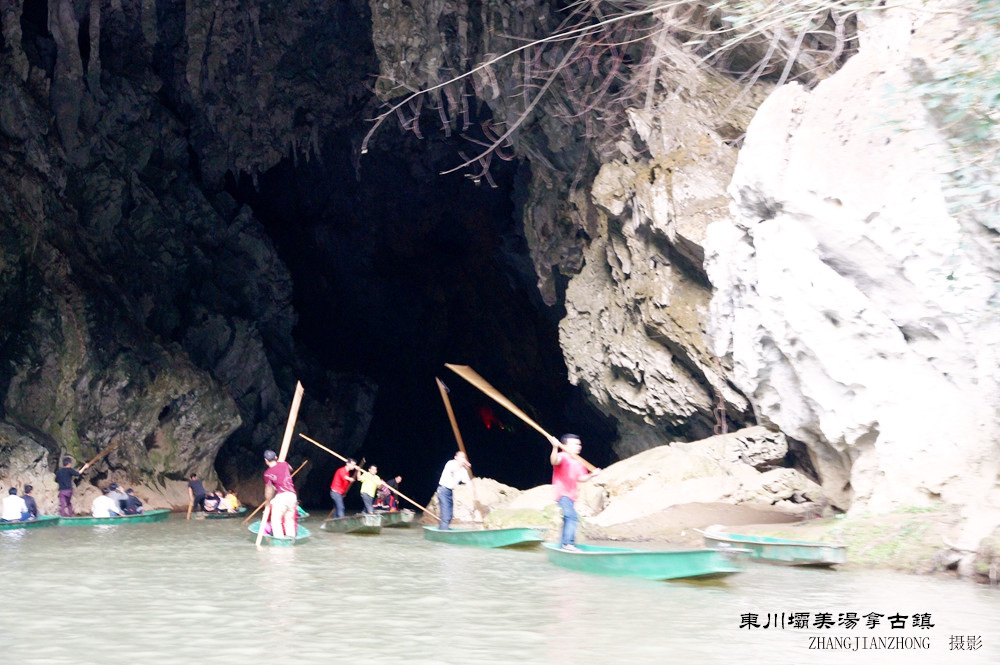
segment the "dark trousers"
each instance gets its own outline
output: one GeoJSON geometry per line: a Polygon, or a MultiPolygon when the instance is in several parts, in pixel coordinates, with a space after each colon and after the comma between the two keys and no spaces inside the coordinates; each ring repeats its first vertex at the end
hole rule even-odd
{"type": "Polygon", "coordinates": [[[439,530],[449,530],[453,515],[453,491],[443,486],[439,485],[437,492],[439,502],[440,514],[439,530]]]}
{"type": "Polygon", "coordinates": [[[60,516],[67,517],[75,516],[71,502],[73,491],[72,489],[59,490],[58,494],[60,506],[60,516]]]}
{"type": "Polygon", "coordinates": [[[343,495],[331,489],[330,495],[335,507],[335,518],[345,517],[345,508],[343,495]]]}
{"type": "Polygon", "coordinates": [[[369,514],[374,513],[373,507],[374,497],[363,493],[362,492],[361,497],[364,505],[363,512],[369,514]]]}

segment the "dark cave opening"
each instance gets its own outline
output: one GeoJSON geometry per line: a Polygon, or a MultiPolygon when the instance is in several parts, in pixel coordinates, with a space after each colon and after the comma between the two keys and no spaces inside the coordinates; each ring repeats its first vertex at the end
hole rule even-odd
{"type": "MultiPolygon", "coordinates": [[[[541,435],[443,366],[445,362],[470,365],[553,435],[572,430],[584,437],[586,459],[602,467],[610,461],[614,426],[586,403],[581,390],[569,384],[558,340],[559,309],[543,305],[520,223],[518,200],[529,167],[513,162],[495,162],[490,174],[497,186],[477,185],[461,174],[438,175],[456,163],[461,139],[432,133],[421,139],[385,129],[359,163],[349,133],[327,139],[320,157],[287,159],[252,183],[249,178],[230,179],[227,190],[261,220],[292,275],[297,316],[296,342],[326,370],[365,375],[379,386],[368,436],[359,450],[337,451],[378,465],[381,477],[403,476],[402,491],[420,502],[430,501],[442,467],[457,447],[435,378],[445,382],[475,473],[522,489],[550,482],[549,445],[541,435]]],[[[299,491],[303,504],[328,508],[329,478],[340,463],[322,451],[298,449],[315,463],[299,491]]],[[[355,490],[347,498],[360,504],[355,490]]]]}

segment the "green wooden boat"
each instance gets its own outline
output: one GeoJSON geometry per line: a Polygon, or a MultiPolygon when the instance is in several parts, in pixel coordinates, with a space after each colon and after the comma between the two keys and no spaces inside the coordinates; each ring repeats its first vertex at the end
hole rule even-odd
{"type": "Polygon", "coordinates": [[[57,515],[42,515],[34,519],[23,521],[14,521],[8,522],[4,521],[0,521],[0,531],[33,528],[39,528],[49,526],[54,526],[58,524],[60,517],[57,515]]]}
{"type": "Polygon", "coordinates": [[[702,534],[706,546],[718,548],[734,547],[750,550],[750,558],[759,561],[784,565],[825,567],[845,563],[847,559],[846,546],[841,544],[794,540],[781,538],[723,532],[715,530],[697,531],[702,534]]]}
{"type": "MultiPolygon", "coordinates": [[[[300,524],[297,524],[296,538],[276,537],[264,533],[261,539],[261,544],[269,546],[292,546],[300,544],[308,540],[312,534],[310,531],[300,524]]],[[[254,541],[256,541],[260,526],[260,521],[249,524],[248,529],[252,535],[254,541]]]]}
{"type": "Polygon", "coordinates": [[[633,577],[656,580],[718,577],[740,572],[743,568],[743,563],[749,556],[749,551],[735,548],[727,549],[646,550],[585,545],[578,545],[576,550],[565,550],[553,543],[543,543],[549,561],[560,567],[583,572],[616,577],[633,577]]]}
{"type": "Polygon", "coordinates": [[[142,523],[158,522],[166,520],[170,514],[170,509],[154,509],[139,514],[107,517],[80,516],[70,517],[59,517],[59,526],[84,526],[107,525],[124,525],[142,523]]]}
{"type": "Polygon", "coordinates": [[[235,512],[219,511],[205,512],[203,516],[207,519],[228,519],[240,517],[243,517],[247,511],[247,507],[241,507],[235,512]]]}
{"type": "Polygon", "coordinates": [[[414,522],[415,514],[414,510],[405,509],[392,512],[380,512],[382,526],[392,528],[404,528],[408,527],[414,522]]]}
{"type": "Polygon", "coordinates": [[[547,529],[543,527],[518,527],[512,528],[471,530],[467,529],[452,529],[444,530],[431,526],[423,526],[425,540],[451,544],[492,548],[505,547],[529,547],[537,545],[543,541],[547,529]]]}
{"type": "Polygon", "coordinates": [[[346,533],[368,535],[376,535],[380,533],[383,522],[383,515],[379,514],[371,514],[359,513],[359,514],[325,520],[320,527],[323,531],[338,533],[346,533]]]}

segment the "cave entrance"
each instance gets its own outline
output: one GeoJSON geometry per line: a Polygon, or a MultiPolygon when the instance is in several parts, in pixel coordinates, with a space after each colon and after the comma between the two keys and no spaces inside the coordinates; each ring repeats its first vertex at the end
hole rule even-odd
{"type": "MultiPolygon", "coordinates": [[[[358,163],[355,137],[348,132],[327,139],[320,158],[285,160],[252,183],[248,177],[230,181],[227,190],[261,220],[293,277],[297,345],[328,371],[366,375],[379,385],[368,434],[360,449],[337,451],[378,465],[381,477],[403,476],[402,491],[420,502],[430,501],[443,465],[455,452],[456,444],[434,377],[440,377],[451,390],[451,401],[476,473],[522,489],[549,482],[551,471],[547,459],[550,447],[540,435],[444,367],[444,363],[469,364],[554,435],[569,430],[583,435],[587,459],[602,466],[608,463],[614,428],[585,403],[580,390],[570,385],[558,341],[559,309],[543,305],[521,226],[518,202],[527,176],[527,164],[501,161],[490,170],[494,188],[481,179],[479,186],[463,174],[439,175],[456,163],[459,139],[441,136],[417,137],[385,130],[358,163]]],[[[338,461],[318,449],[308,455],[315,465],[299,492],[304,504],[329,507],[328,485],[338,461]]],[[[336,451],[338,442],[324,442],[336,451]]]]}

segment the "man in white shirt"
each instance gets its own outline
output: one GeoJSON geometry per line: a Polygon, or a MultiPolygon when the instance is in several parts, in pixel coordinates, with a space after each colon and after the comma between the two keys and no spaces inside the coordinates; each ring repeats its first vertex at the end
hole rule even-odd
{"type": "Polygon", "coordinates": [[[9,494],[2,500],[2,511],[0,511],[0,518],[4,521],[20,521],[28,519],[29,514],[27,506],[23,498],[17,495],[17,489],[13,487],[9,489],[9,494]]]}
{"type": "Polygon", "coordinates": [[[102,495],[97,497],[92,503],[92,517],[103,517],[120,516],[122,513],[120,508],[115,501],[108,496],[110,490],[104,487],[102,495]]]}
{"type": "Polygon", "coordinates": [[[453,516],[453,490],[460,484],[471,482],[469,471],[471,466],[464,452],[459,451],[445,466],[439,481],[437,492],[441,514],[439,526],[439,530],[448,530],[453,516]]]}

